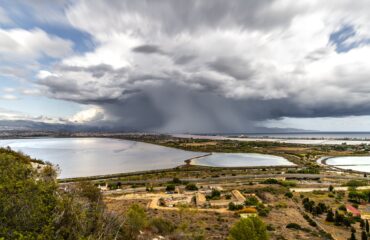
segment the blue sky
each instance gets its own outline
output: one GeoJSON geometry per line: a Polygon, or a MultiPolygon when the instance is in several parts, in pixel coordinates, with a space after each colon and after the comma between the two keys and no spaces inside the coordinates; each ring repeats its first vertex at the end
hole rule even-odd
{"type": "MultiPolygon", "coordinates": [[[[30,68],[26,70],[26,75],[18,76],[10,76],[4,71],[0,76],[0,89],[3,89],[3,95],[13,96],[17,99],[12,100],[4,99],[0,99],[0,108],[18,112],[34,116],[44,115],[57,118],[61,117],[64,118],[71,116],[85,108],[82,105],[74,102],[51,98],[37,94],[26,94],[22,92],[29,90],[32,91],[34,87],[38,70],[45,68],[46,69],[60,61],[59,57],[48,56],[44,54],[29,62],[30,68]]],[[[78,53],[82,53],[92,49],[93,45],[91,38],[88,33],[79,30],[73,27],[64,20],[64,9],[58,6],[48,5],[46,1],[33,2],[15,1],[0,1],[0,5],[6,14],[8,21],[0,22],[1,29],[7,30],[20,29],[28,31],[39,29],[49,35],[58,37],[72,42],[73,46],[73,52],[78,53]],[[38,15],[43,14],[48,15],[41,11],[47,9],[52,9],[51,14],[61,15],[55,19],[39,19],[38,15]],[[33,5],[33,9],[29,5],[33,5]]],[[[23,67],[16,60],[3,65],[3,67],[19,69],[23,67]]]]}
{"type": "Polygon", "coordinates": [[[174,132],[230,132],[252,131],[260,126],[335,131],[370,131],[370,81],[370,70],[368,58],[370,51],[370,18],[367,13],[370,3],[364,0],[353,2],[348,0],[330,1],[293,1],[273,0],[260,2],[236,0],[232,2],[191,0],[187,2],[161,0],[153,2],[85,0],[70,1],[66,0],[47,1],[43,0],[20,1],[0,0],[0,119],[43,121],[63,123],[74,123],[151,131],[174,132]]]}

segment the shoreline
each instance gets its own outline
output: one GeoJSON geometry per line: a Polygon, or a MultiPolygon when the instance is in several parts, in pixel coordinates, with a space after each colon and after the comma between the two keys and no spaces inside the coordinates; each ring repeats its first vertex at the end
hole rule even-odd
{"type": "MultiPolygon", "coordinates": [[[[356,170],[350,169],[341,168],[340,166],[361,166],[364,164],[358,165],[354,164],[344,165],[331,165],[327,164],[327,161],[332,158],[341,157],[353,157],[353,155],[351,156],[326,156],[320,157],[316,162],[320,164],[338,171],[345,172],[355,173],[366,174],[370,174],[370,172],[356,170]]],[[[358,155],[358,157],[370,157],[370,155],[358,155]]]]}

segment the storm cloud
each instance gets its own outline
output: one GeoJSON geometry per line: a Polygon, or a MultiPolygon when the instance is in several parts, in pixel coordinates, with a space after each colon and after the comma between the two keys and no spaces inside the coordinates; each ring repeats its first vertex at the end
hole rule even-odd
{"type": "Polygon", "coordinates": [[[99,108],[99,118],[94,118],[94,124],[108,124],[118,127],[149,131],[176,132],[231,132],[252,131],[263,121],[288,117],[335,117],[370,114],[370,68],[368,58],[370,54],[370,17],[366,10],[370,7],[369,1],[295,1],[269,0],[255,1],[235,0],[229,1],[193,0],[187,1],[162,0],[158,1],[78,1],[66,9],[67,19],[72,26],[93,36],[95,47],[91,51],[66,57],[38,76],[37,85],[48,97],[70,101],[99,108]]]}

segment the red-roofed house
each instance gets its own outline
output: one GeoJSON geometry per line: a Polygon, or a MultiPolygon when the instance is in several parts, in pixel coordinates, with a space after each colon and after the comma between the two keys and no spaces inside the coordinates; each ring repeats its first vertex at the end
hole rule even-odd
{"type": "Polygon", "coordinates": [[[351,205],[347,204],[346,206],[347,212],[353,213],[352,214],[353,216],[357,216],[359,217],[361,216],[361,212],[357,209],[351,205]]]}

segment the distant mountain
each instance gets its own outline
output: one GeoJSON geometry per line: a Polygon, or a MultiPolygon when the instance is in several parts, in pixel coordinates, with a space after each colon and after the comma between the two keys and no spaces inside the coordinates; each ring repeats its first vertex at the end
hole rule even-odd
{"type": "MultiPolygon", "coordinates": [[[[114,127],[114,124],[107,123],[103,126],[89,125],[85,124],[69,123],[48,123],[36,121],[22,120],[0,120],[0,131],[40,131],[63,132],[113,132],[117,131],[122,132],[143,132],[139,130],[121,127],[114,127]]],[[[240,135],[248,133],[287,133],[308,132],[312,132],[312,131],[290,128],[277,128],[257,127],[247,131],[243,132],[215,133],[190,133],[192,134],[231,135],[240,135]]]]}
{"type": "Polygon", "coordinates": [[[21,120],[0,120],[0,130],[3,131],[64,131],[68,132],[83,131],[112,131],[113,129],[106,127],[100,127],[87,125],[77,124],[71,124],[53,123],[49,123],[33,121],[21,120]]]}

